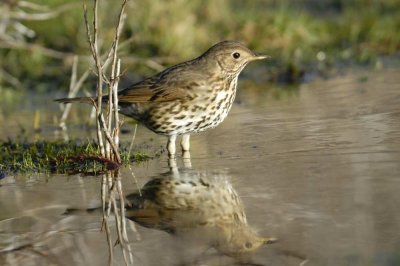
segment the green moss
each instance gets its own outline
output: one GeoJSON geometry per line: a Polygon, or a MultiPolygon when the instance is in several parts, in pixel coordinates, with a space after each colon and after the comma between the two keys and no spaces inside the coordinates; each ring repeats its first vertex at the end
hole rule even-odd
{"type": "MultiPolygon", "coordinates": [[[[94,173],[103,171],[107,169],[114,169],[119,166],[113,162],[101,158],[98,145],[93,142],[87,141],[77,141],[79,140],[65,142],[61,141],[40,141],[31,143],[20,141],[10,141],[0,142],[0,173],[14,173],[18,172],[22,173],[33,172],[70,173],[94,173]]],[[[151,155],[141,152],[132,153],[122,146],[121,154],[122,164],[127,165],[134,161],[138,162],[151,159],[151,155]]]]}

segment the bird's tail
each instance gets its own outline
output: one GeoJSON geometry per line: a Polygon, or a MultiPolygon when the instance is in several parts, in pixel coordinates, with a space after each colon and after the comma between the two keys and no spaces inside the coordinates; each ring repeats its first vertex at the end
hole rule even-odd
{"type": "Polygon", "coordinates": [[[97,99],[96,97],[77,97],[75,98],[66,98],[56,99],[55,101],[57,102],[66,104],[67,103],[75,103],[75,102],[91,104],[95,103],[97,99]]]}

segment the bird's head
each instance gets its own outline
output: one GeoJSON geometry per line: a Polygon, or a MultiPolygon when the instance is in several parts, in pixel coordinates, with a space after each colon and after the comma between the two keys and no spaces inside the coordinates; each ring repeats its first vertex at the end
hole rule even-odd
{"type": "Polygon", "coordinates": [[[218,244],[216,247],[219,251],[227,255],[234,256],[239,256],[243,254],[250,253],[257,250],[262,246],[271,244],[276,242],[278,240],[275,238],[270,238],[260,237],[248,224],[240,223],[229,223],[222,226],[220,225],[217,235],[219,238],[218,244]]]}
{"type": "Polygon", "coordinates": [[[224,41],[214,45],[205,52],[201,57],[205,59],[210,63],[216,63],[219,68],[225,73],[229,75],[238,75],[248,63],[252,61],[265,59],[270,58],[270,56],[258,54],[252,51],[245,46],[239,42],[235,41],[224,41]]]}

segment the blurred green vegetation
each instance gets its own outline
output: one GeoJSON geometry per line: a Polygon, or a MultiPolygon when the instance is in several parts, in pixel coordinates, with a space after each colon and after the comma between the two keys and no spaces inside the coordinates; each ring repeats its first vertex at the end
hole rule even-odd
{"type": "MultiPolygon", "coordinates": [[[[130,40],[129,44],[122,47],[120,52],[124,69],[129,69],[125,77],[131,81],[154,73],[163,67],[197,56],[213,44],[224,39],[233,39],[241,41],[255,50],[269,54],[273,57],[272,61],[259,65],[262,70],[255,75],[262,81],[282,81],[289,82],[303,80],[306,73],[323,73],[332,69],[348,65],[359,64],[373,67],[382,66],[382,58],[398,61],[400,46],[400,2],[396,0],[257,0],[250,1],[229,0],[148,0],[132,1],[128,4],[126,24],[121,41],[130,40]]],[[[73,54],[81,54],[80,72],[90,67],[90,58],[83,19],[82,2],[78,0],[34,0],[28,1],[39,5],[35,8],[18,5],[18,0],[9,0],[0,4],[0,22],[2,26],[0,30],[0,89],[18,87],[38,91],[59,90],[68,88],[73,54]],[[27,14],[42,13],[58,13],[45,20],[23,19],[17,17],[19,11],[27,14]],[[30,30],[25,32],[17,28],[20,24],[30,30]],[[50,49],[45,51],[39,47],[50,49]],[[49,7],[43,10],[43,6],[49,7]]],[[[104,51],[110,47],[120,6],[120,1],[100,1],[100,31],[104,51]]],[[[89,10],[93,2],[88,0],[89,10]]]]}

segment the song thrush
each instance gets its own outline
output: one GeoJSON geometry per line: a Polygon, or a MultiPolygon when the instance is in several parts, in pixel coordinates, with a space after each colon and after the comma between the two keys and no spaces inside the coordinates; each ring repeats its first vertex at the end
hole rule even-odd
{"type": "Polygon", "coordinates": [[[260,237],[247,222],[244,207],[237,193],[230,183],[229,178],[224,172],[216,172],[212,173],[199,171],[186,170],[150,180],[139,192],[128,195],[127,199],[130,203],[126,209],[126,217],[146,227],[165,231],[197,245],[204,245],[206,249],[213,247],[223,254],[231,256],[239,256],[255,250],[266,244],[274,243],[277,239],[260,237]]]}
{"type": "MultiPolygon", "coordinates": [[[[177,135],[182,135],[181,147],[183,151],[188,151],[190,147],[190,134],[200,132],[217,126],[225,119],[231,107],[236,95],[237,80],[240,73],[249,62],[267,58],[268,56],[256,54],[237,41],[223,41],[213,46],[200,56],[192,60],[170,67],[159,73],[142,81],[132,85],[118,93],[119,107],[119,112],[142,123],[149,129],[156,133],[168,136],[167,150],[170,156],[174,157],[176,151],[175,143],[177,135]]],[[[63,103],[78,102],[92,103],[94,98],[88,97],[80,98],[66,98],[56,100],[63,103]]],[[[103,100],[107,102],[107,95],[103,100]]]]}

